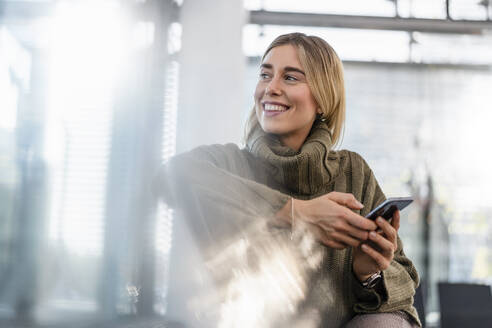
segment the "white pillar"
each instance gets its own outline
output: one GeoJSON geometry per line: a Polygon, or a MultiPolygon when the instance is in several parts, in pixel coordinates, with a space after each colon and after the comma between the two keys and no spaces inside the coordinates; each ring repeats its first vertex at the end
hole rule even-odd
{"type": "Polygon", "coordinates": [[[246,65],[246,59],[242,51],[242,30],[246,17],[242,0],[184,0],[181,10],[182,38],[182,46],[180,54],[180,64],[181,70],[180,77],[177,134],[177,151],[182,152],[203,144],[234,142],[239,142],[242,136],[242,128],[244,108],[244,85],[246,65]]]}
{"type": "MultiPolygon", "coordinates": [[[[239,142],[243,134],[242,124],[244,117],[244,91],[246,67],[246,59],[242,52],[242,29],[245,17],[242,0],[184,0],[180,13],[182,28],[182,47],[179,55],[180,67],[180,77],[177,120],[177,153],[186,151],[200,145],[216,143],[239,142]]],[[[209,277],[187,222],[181,217],[175,217],[173,224],[173,245],[171,253],[170,281],[169,286],[167,316],[187,326],[207,328],[217,326],[220,304],[216,303],[220,292],[209,277]],[[206,317],[197,314],[194,304],[200,296],[205,296],[204,304],[198,304],[199,308],[215,309],[216,313],[207,313],[206,317]]]]}

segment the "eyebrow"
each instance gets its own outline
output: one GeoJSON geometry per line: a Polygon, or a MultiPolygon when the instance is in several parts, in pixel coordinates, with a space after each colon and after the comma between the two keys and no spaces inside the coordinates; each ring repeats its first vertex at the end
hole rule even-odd
{"type": "MultiPolygon", "coordinates": [[[[286,66],[284,69],[285,72],[289,72],[291,71],[300,73],[304,75],[305,75],[304,71],[298,68],[289,66],[286,66]]],[[[273,69],[273,65],[266,63],[264,63],[260,65],[262,68],[273,69]]]]}

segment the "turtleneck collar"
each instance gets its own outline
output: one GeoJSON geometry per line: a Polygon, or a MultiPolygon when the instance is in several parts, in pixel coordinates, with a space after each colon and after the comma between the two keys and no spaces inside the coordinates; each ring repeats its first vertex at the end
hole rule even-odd
{"type": "Polygon", "coordinates": [[[332,144],[330,131],[326,123],[316,119],[309,134],[299,151],[294,150],[286,146],[282,145],[277,136],[265,133],[259,125],[252,133],[247,143],[247,148],[253,155],[264,163],[269,175],[273,178],[276,183],[287,188],[289,192],[296,196],[307,197],[319,194],[332,180],[338,172],[340,167],[337,153],[331,150],[332,144]]]}

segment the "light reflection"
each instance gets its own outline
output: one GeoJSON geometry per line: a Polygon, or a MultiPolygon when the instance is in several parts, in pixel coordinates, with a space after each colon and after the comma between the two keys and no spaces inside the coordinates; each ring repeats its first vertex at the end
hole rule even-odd
{"type": "Polygon", "coordinates": [[[113,92],[119,79],[125,71],[125,66],[129,52],[128,46],[130,37],[128,19],[117,1],[94,1],[72,2],[64,1],[58,3],[51,21],[50,46],[50,73],[45,153],[46,160],[52,170],[52,198],[49,236],[75,254],[98,254],[102,251],[103,225],[105,212],[106,178],[111,138],[111,127],[113,100],[113,92]]]}
{"type": "Polygon", "coordinates": [[[27,92],[29,88],[30,81],[31,59],[30,55],[10,33],[8,29],[0,26],[0,108],[1,110],[0,129],[11,131],[16,127],[18,100],[20,90],[27,92]]]}
{"type": "Polygon", "coordinates": [[[296,226],[296,232],[291,236],[290,230],[277,230],[268,228],[265,220],[260,220],[243,232],[243,237],[230,242],[229,246],[206,251],[211,256],[206,262],[206,266],[216,284],[216,293],[199,295],[190,301],[189,305],[197,317],[205,317],[217,312],[215,304],[220,304],[217,316],[218,323],[216,327],[274,327],[278,326],[315,327],[319,324],[320,316],[316,313],[310,310],[300,313],[299,308],[307,294],[309,275],[320,267],[324,252],[324,248],[318,244],[309,232],[303,226],[296,226]]]}
{"type": "Polygon", "coordinates": [[[382,31],[357,29],[339,28],[303,27],[295,26],[261,26],[249,24],[244,26],[243,31],[243,51],[246,56],[260,56],[274,38],[281,34],[293,32],[301,32],[310,35],[316,35],[326,40],[336,49],[338,54],[342,60],[376,61],[387,62],[405,62],[408,60],[409,42],[409,37],[408,33],[400,31],[382,31]]]}

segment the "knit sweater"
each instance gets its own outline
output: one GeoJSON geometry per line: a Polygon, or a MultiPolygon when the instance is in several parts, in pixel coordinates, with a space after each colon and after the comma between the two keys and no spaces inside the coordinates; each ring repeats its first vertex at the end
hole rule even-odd
{"type": "MultiPolygon", "coordinates": [[[[256,252],[255,264],[263,257],[272,256],[271,244],[283,249],[285,244],[296,260],[302,282],[291,288],[301,290],[300,297],[290,299],[294,304],[293,315],[280,317],[289,318],[287,322],[315,314],[315,327],[340,327],[358,313],[368,313],[404,311],[420,324],[417,313],[413,305],[413,296],[418,283],[418,275],[411,261],[405,256],[400,238],[394,258],[389,267],[383,271],[383,283],[376,289],[364,289],[352,273],[352,249],[335,250],[318,243],[315,250],[306,253],[301,246],[305,244],[305,238],[291,238],[290,229],[269,229],[267,234],[258,233],[257,222],[270,221],[291,197],[307,200],[335,191],[353,194],[364,206],[362,210],[356,212],[364,216],[385,199],[372,171],[362,157],[356,153],[345,150],[337,151],[331,150],[330,132],[324,122],[316,121],[308,137],[300,150],[296,151],[282,145],[276,137],[266,134],[260,129],[255,130],[246,147],[242,149],[233,144],[204,146],[175,157],[162,167],[156,183],[156,191],[172,207],[182,210],[193,230],[193,234],[205,259],[211,263],[217,263],[218,253],[233,244],[240,238],[249,240],[249,244],[265,245],[265,240],[270,241],[267,252],[256,252]],[[318,258],[317,263],[309,266],[303,264],[312,262],[314,258],[318,258]]],[[[224,285],[224,281],[230,281],[232,275],[211,274],[224,285]]],[[[286,322],[276,318],[270,326],[285,326],[286,322]]],[[[227,259],[227,264],[233,270],[236,262],[232,259],[227,259]]]]}

